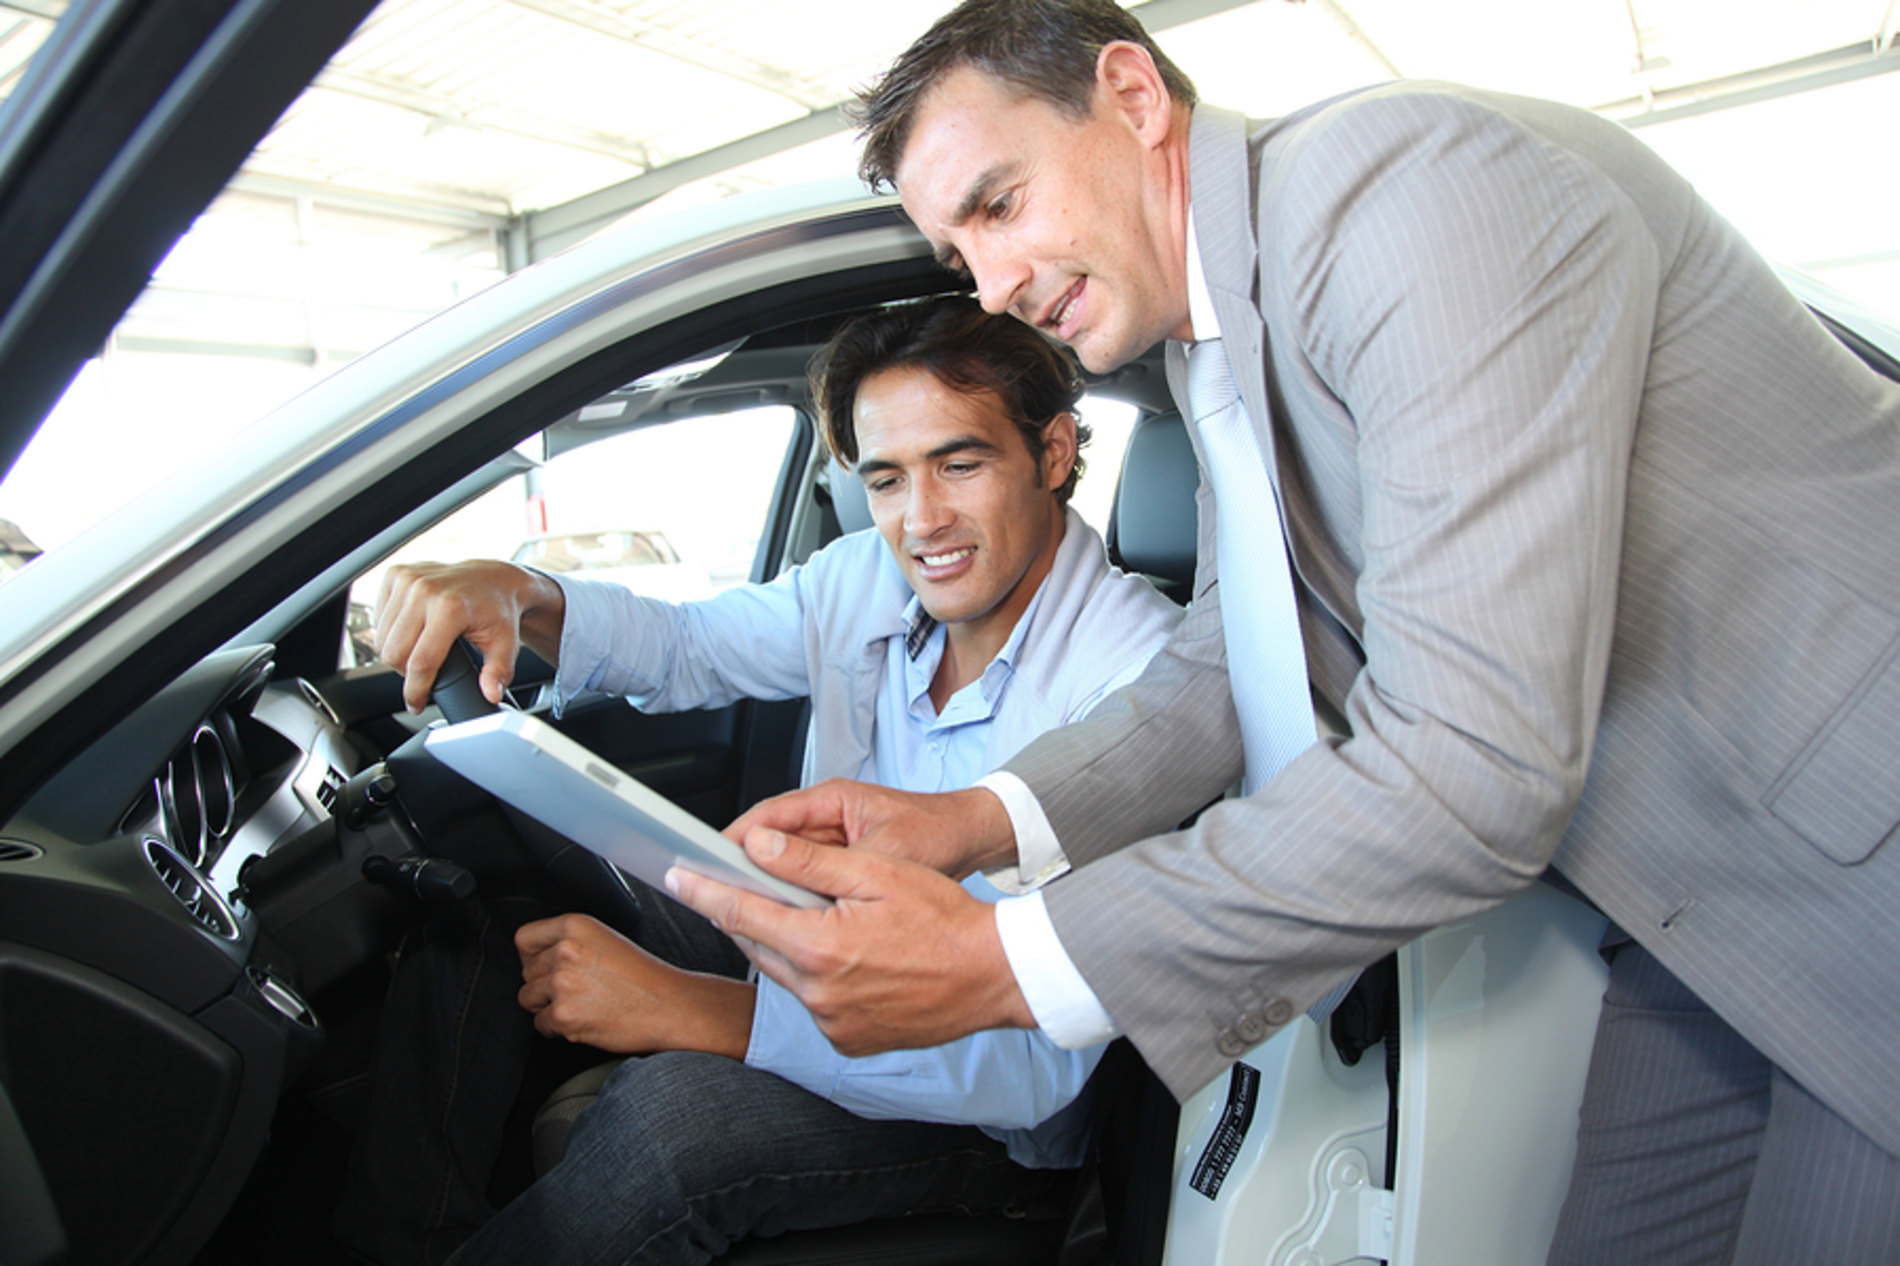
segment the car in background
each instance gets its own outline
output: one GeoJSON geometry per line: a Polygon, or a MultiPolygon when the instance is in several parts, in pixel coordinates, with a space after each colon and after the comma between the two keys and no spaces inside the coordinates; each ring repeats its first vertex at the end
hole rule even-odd
{"type": "MultiPolygon", "coordinates": [[[[163,487],[7,580],[0,632],[0,1245],[19,1263],[325,1262],[326,1222],[362,1093],[393,950],[445,894],[406,879],[405,862],[432,857],[469,872],[485,892],[531,889],[613,918],[625,899],[612,872],[488,800],[428,758],[394,672],[351,655],[351,584],[539,459],[646,429],[700,427],[713,453],[742,410],[781,410],[763,472],[719,511],[757,537],[748,575],[768,580],[839,535],[843,500],[811,418],[806,363],[837,323],[870,306],[956,287],[893,203],[850,185],[762,193],[606,234],[506,279],[321,382],[163,487]]],[[[941,1262],[1086,1261],[1117,1244],[1135,1261],[1497,1263],[1539,1260],[1568,1171],[1575,1110],[1603,976],[1594,952],[1601,916],[1542,886],[1489,915],[1431,933],[1397,955],[1389,1057],[1347,1061],[1316,1026],[1295,1023],[1178,1110],[1138,1063],[1104,1096],[1102,1144],[1074,1204],[1036,1220],[909,1219],[736,1246],[726,1262],[899,1259],[922,1238],[941,1262]]],[[[168,245],[369,5],[133,3],[138,21],[66,25],[0,119],[0,259],[37,261],[28,286],[0,270],[0,452],[12,457],[168,245]],[[8,208],[54,209],[23,224],[8,208]]],[[[716,825],[796,781],[805,719],[798,700],[650,717],[611,699],[574,699],[560,725],[597,753],[716,825]]],[[[1897,379],[1900,336],[1811,291],[1841,338],[1897,379]]],[[[1154,417],[1173,408],[1155,355],[1093,384],[1154,417]]],[[[517,704],[541,711],[547,666],[523,662],[517,704]]]]}
{"type": "Polygon", "coordinates": [[[41,549],[15,524],[8,520],[0,520],[0,582],[5,580],[41,554],[41,549]]]}
{"type": "Polygon", "coordinates": [[[663,532],[655,530],[614,529],[597,531],[540,534],[522,543],[511,555],[511,562],[555,575],[582,575],[587,579],[617,584],[639,595],[675,602],[709,598],[715,590],[705,568],[684,563],[663,532]]]}

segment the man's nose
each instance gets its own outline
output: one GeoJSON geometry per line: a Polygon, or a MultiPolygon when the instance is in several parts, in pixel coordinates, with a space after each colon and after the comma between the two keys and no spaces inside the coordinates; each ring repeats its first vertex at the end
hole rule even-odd
{"type": "Polygon", "coordinates": [[[932,481],[920,480],[914,484],[905,508],[904,527],[907,535],[917,540],[926,540],[954,522],[955,514],[942,494],[932,481]]]}
{"type": "Polygon", "coordinates": [[[965,256],[966,263],[976,283],[979,303],[991,315],[1004,315],[1013,312],[1033,273],[1021,258],[1006,250],[990,248],[977,250],[965,256]]]}

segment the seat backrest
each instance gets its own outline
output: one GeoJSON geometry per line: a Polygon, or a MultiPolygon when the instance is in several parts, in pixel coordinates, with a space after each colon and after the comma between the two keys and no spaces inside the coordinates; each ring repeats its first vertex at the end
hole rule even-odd
{"type": "Polygon", "coordinates": [[[856,474],[833,458],[830,462],[828,485],[831,494],[832,508],[838,520],[841,533],[847,534],[873,527],[873,519],[869,506],[867,493],[856,474]]]}
{"type": "Polygon", "coordinates": [[[1168,412],[1141,417],[1132,431],[1123,458],[1107,536],[1110,558],[1125,570],[1149,575],[1166,594],[1185,605],[1191,593],[1197,546],[1196,494],[1200,481],[1199,470],[1185,424],[1178,413],[1168,412]]]}

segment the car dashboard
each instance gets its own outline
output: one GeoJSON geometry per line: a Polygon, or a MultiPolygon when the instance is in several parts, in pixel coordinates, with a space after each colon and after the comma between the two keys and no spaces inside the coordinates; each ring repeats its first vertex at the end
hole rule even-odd
{"type": "Polygon", "coordinates": [[[242,1184],[263,1145],[280,1095],[317,1050],[322,1028],[304,997],[297,956],[272,942],[245,897],[248,866],[325,827],[351,776],[365,763],[318,692],[301,681],[272,681],[273,651],[257,646],[211,655],[90,746],[0,828],[0,1072],[68,1240],[67,1262],[164,1260],[167,1246],[200,1243],[242,1184]]]}

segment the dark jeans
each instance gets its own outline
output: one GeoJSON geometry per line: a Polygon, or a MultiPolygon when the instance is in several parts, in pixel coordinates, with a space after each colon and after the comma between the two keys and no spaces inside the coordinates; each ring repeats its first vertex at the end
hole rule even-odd
{"type": "Polygon", "coordinates": [[[783,1080],[723,1057],[694,1052],[670,1052],[626,1061],[574,1123],[562,1161],[479,1230],[451,1259],[452,1266],[511,1266],[536,1260],[574,1266],[593,1264],[707,1262],[743,1235],[840,1225],[911,1212],[959,1209],[987,1213],[1020,1208],[1042,1192],[1057,1175],[1011,1164],[1002,1145],[970,1127],[862,1119],[783,1080]]]}
{"type": "MultiPolygon", "coordinates": [[[[1003,1146],[972,1127],[865,1121],[768,1073],[722,1057],[685,1053],[629,1060],[576,1122],[562,1164],[495,1215],[496,1167],[503,1154],[526,1156],[527,1116],[566,1077],[613,1056],[538,1035],[516,997],[522,978],[512,936],[522,924],[556,913],[538,902],[461,902],[411,935],[402,947],[377,1040],[367,1104],[332,1227],[340,1242],[381,1266],[436,1266],[485,1224],[488,1228],[457,1262],[640,1260],[701,1262],[747,1231],[834,1225],[915,1209],[1006,1210],[1039,1194],[1054,1176],[1008,1163],[1003,1146]]],[[[743,977],[748,963],[729,938],[667,896],[634,883],[643,914],[631,937],[656,956],[687,969],[743,977]]]]}

